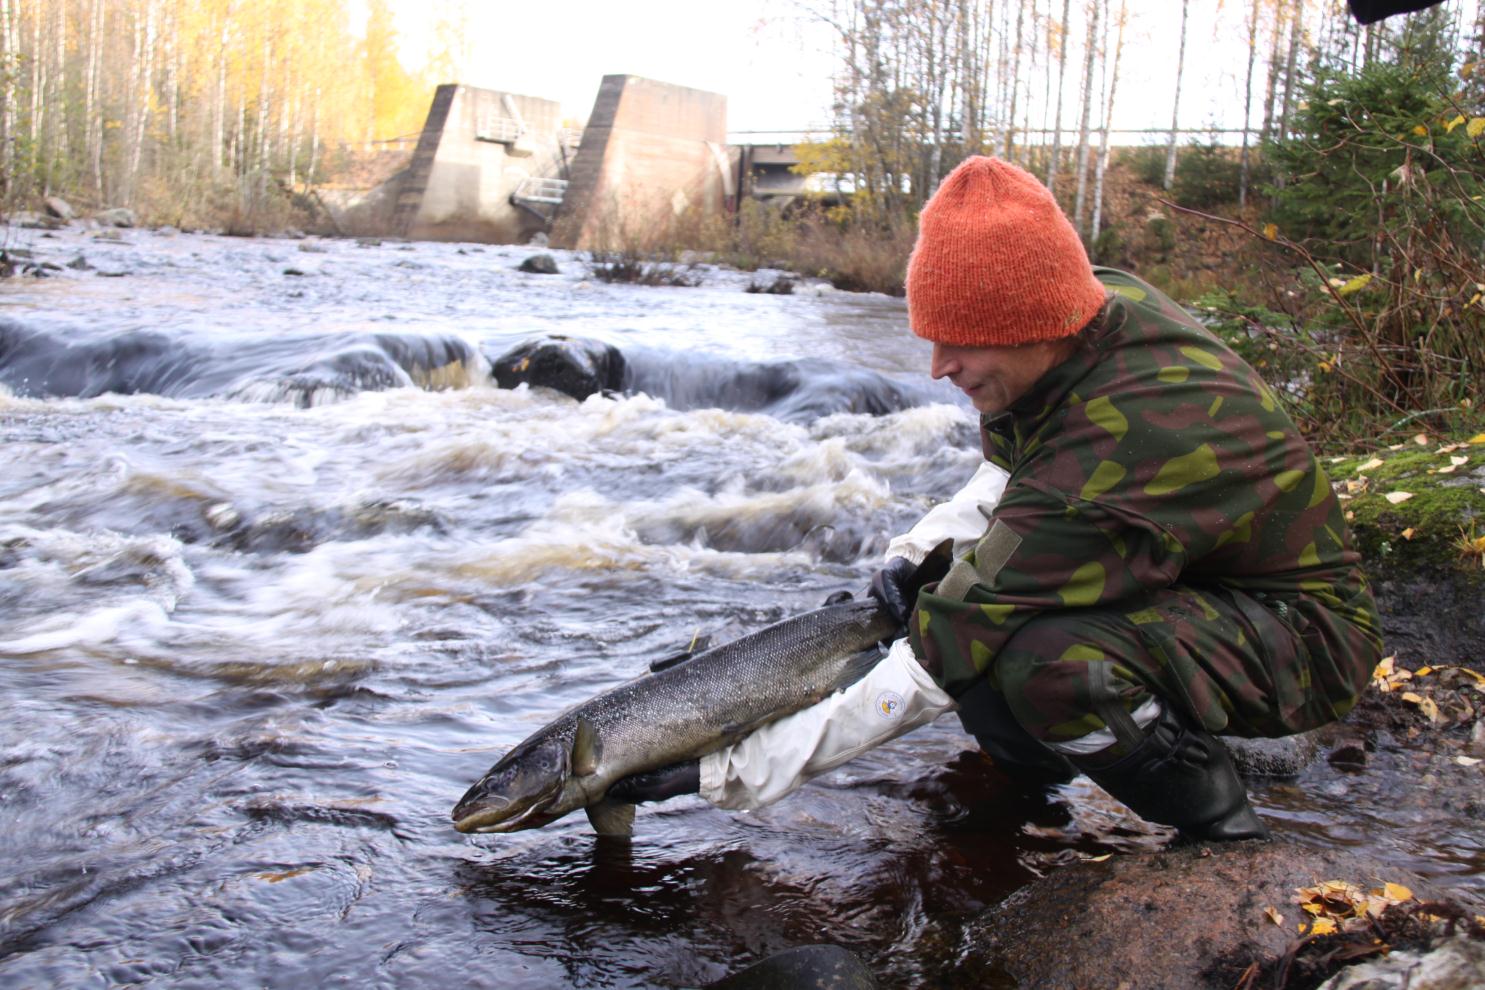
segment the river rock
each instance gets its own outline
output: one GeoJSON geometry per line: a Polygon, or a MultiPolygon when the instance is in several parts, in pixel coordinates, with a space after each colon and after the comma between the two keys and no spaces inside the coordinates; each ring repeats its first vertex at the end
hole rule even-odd
{"type": "Polygon", "coordinates": [[[803,946],[778,952],[745,969],[709,986],[707,990],[829,990],[874,990],[878,985],[866,965],[855,955],[842,947],[826,944],[803,946]]]}
{"type": "Polygon", "coordinates": [[[1347,969],[1321,984],[1318,990],[1390,990],[1395,987],[1410,990],[1475,990],[1485,985],[1485,943],[1462,935],[1449,938],[1427,953],[1400,951],[1347,969]]]}
{"type": "Polygon", "coordinates": [[[106,227],[125,228],[131,228],[135,226],[136,222],[135,214],[130,209],[120,207],[100,211],[94,215],[94,219],[100,224],[106,227]]]}
{"type": "Polygon", "coordinates": [[[1324,729],[1311,732],[1279,738],[1254,738],[1222,737],[1222,741],[1229,751],[1236,766],[1243,775],[1249,777],[1296,777],[1318,754],[1324,729]]]}
{"type": "Polygon", "coordinates": [[[57,196],[48,196],[43,201],[43,205],[46,211],[50,216],[64,221],[68,221],[74,218],[76,214],[73,208],[68,202],[57,196]]]}
{"type": "Polygon", "coordinates": [[[1297,936],[1297,924],[1303,916],[1296,903],[1296,890],[1332,878],[1363,884],[1391,881],[1405,884],[1421,897],[1437,897],[1439,892],[1420,877],[1343,848],[1320,849],[1278,840],[1182,846],[1063,867],[1023,888],[971,924],[966,931],[965,975],[1008,973],[1019,987],[1075,987],[1085,990],[1231,990],[1251,963],[1265,963],[1282,957],[1297,936]],[[1271,908],[1282,917],[1277,925],[1266,913],[1271,908]]]}
{"type": "Polygon", "coordinates": [[[620,390],[623,386],[626,363],[621,353],[612,345],[589,339],[553,335],[524,342],[491,361],[492,372],[498,386],[509,389],[524,384],[551,388],[580,400],[599,392],[620,390]]]}
{"type": "Polygon", "coordinates": [[[555,260],[550,254],[542,253],[527,257],[518,267],[519,271],[527,273],[549,275],[560,274],[559,269],[555,260]]]}

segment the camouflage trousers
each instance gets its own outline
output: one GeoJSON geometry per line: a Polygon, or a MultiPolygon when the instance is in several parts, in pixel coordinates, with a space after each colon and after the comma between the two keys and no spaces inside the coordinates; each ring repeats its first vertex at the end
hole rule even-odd
{"type": "MultiPolygon", "coordinates": [[[[1153,594],[1134,609],[1091,608],[1048,612],[1028,622],[1001,649],[990,672],[991,686],[999,688],[1018,724],[1041,743],[1066,742],[1109,727],[1121,751],[1138,743],[1141,734],[1128,714],[1154,696],[1209,732],[1251,737],[1276,737],[1305,731],[1339,719],[1352,706],[1366,682],[1366,673],[1337,686],[1333,677],[1312,678],[1310,651],[1286,602],[1261,600],[1240,592],[1176,586],[1153,594]]],[[[1356,671],[1370,671],[1376,657],[1368,655],[1349,666],[1356,671]]]]}

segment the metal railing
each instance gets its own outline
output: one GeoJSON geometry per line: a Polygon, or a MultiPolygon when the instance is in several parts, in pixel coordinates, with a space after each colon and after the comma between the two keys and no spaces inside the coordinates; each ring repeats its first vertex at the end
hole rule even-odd
{"type": "Polygon", "coordinates": [[[522,179],[511,195],[512,202],[531,204],[536,203],[554,205],[561,205],[568,186],[568,180],[552,178],[528,177],[522,179]]]}

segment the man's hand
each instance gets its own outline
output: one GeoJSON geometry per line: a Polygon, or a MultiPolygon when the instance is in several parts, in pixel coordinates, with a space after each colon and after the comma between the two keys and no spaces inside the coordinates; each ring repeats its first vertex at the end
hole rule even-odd
{"type": "Polygon", "coordinates": [[[644,802],[660,801],[681,795],[698,793],[699,787],[699,761],[693,759],[654,770],[631,775],[621,779],[611,786],[607,793],[607,799],[636,804],[644,802]]]}
{"type": "Polygon", "coordinates": [[[904,557],[893,557],[873,575],[868,592],[871,597],[877,600],[898,626],[905,626],[916,604],[916,593],[909,597],[909,588],[905,586],[918,569],[916,564],[904,557]]]}

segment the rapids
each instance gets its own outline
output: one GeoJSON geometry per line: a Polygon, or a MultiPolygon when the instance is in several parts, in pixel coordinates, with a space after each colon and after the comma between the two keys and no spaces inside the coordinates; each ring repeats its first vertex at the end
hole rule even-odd
{"type": "MultiPolygon", "coordinates": [[[[559,251],[560,276],[517,273],[528,247],[247,239],[130,230],[112,241],[73,229],[22,238],[21,246],[64,265],[52,278],[0,282],[0,813],[0,985],[76,986],[696,987],[788,945],[835,941],[863,955],[886,986],[924,986],[951,974],[964,922],[1059,861],[1165,841],[1082,780],[1044,801],[1019,797],[985,767],[952,717],[869,754],[762,813],[726,814],[691,798],[640,810],[632,848],[596,841],[582,815],[514,836],[464,837],[453,831],[448,809],[502,752],[558,713],[707,634],[719,642],[864,586],[887,540],[968,477],[979,462],[972,412],[952,388],[926,380],[927,347],[908,333],[902,301],[804,284],[791,296],[746,293],[751,275],[708,267],[699,288],[631,287],[587,280],[581,259],[559,251]],[[488,360],[526,338],[556,332],[615,344],[635,368],[633,391],[578,401],[540,389],[497,390],[489,381],[488,360]]],[[[1414,869],[1479,885],[1480,848],[1429,842],[1430,821],[1400,839],[1378,838],[1372,825],[1388,795],[1343,802],[1349,779],[1321,763],[1295,786],[1257,786],[1254,799],[1275,829],[1313,840],[1371,844],[1414,869]]]]}

